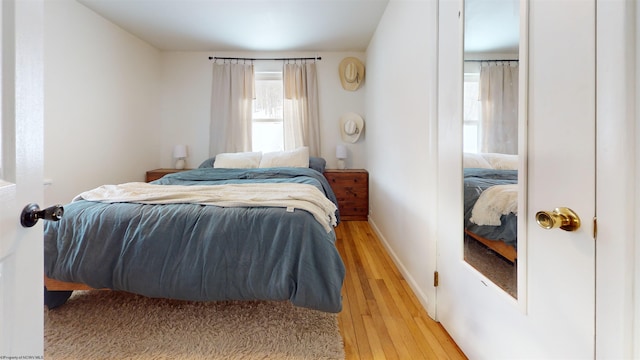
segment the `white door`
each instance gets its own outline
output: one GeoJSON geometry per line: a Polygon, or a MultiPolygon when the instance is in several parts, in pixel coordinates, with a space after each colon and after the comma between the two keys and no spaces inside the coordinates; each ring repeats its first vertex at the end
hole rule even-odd
{"type": "Polygon", "coordinates": [[[43,198],[43,43],[43,5],[41,1],[27,0],[3,0],[0,4],[1,13],[2,51],[1,91],[2,95],[1,130],[0,211],[0,358],[41,358],[43,354],[43,235],[41,222],[29,229],[22,228],[19,220],[22,209],[29,203],[41,202],[43,198]]]}
{"type": "Polygon", "coordinates": [[[440,1],[439,135],[440,163],[438,204],[441,224],[451,224],[438,229],[438,267],[440,282],[437,292],[437,318],[469,357],[475,359],[518,358],[593,358],[595,343],[595,243],[593,234],[595,210],[596,29],[595,0],[521,1],[521,26],[529,35],[521,38],[520,67],[528,70],[528,78],[522,76],[520,91],[528,101],[520,103],[527,123],[521,123],[520,149],[520,179],[518,249],[518,293],[517,301],[463,261],[461,181],[451,181],[461,178],[461,147],[462,22],[463,1],[440,1]],[[545,230],[536,225],[535,215],[539,210],[550,211],[558,207],[572,208],[583,222],[577,231],[545,230]]]}

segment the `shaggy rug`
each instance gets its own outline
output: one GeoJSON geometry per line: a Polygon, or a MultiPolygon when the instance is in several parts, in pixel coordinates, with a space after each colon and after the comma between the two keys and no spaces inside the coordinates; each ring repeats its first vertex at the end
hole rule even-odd
{"type": "Polygon", "coordinates": [[[226,359],[344,359],[343,342],[338,328],[337,315],[293,306],[288,302],[245,301],[207,302],[195,302],[161,299],[153,299],[124,292],[108,291],[76,291],[64,306],[51,310],[45,309],[45,359],[52,359],[226,359]]]}
{"type": "Polygon", "coordinates": [[[517,299],[517,266],[502,257],[479,242],[465,235],[464,258],[469,264],[513,297],[517,299]]]}

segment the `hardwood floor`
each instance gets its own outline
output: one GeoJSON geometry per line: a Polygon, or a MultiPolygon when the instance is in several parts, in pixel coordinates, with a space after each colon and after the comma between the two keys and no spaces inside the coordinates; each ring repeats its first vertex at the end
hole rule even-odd
{"type": "Polygon", "coordinates": [[[467,359],[441,325],[430,318],[415,296],[369,225],[367,221],[344,221],[336,228],[337,240],[336,244],[344,260],[347,271],[343,289],[343,309],[338,317],[340,329],[344,340],[345,352],[347,360],[358,359],[467,359]]]}

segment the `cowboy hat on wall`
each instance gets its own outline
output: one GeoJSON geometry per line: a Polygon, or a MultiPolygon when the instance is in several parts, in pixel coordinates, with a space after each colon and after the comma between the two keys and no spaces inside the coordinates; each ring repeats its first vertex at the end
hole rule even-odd
{"type": "Polygon", "coordinates": [[[354,91],[358,89],[364,80],[365,72],[365,68],[363,63],[358,59],[354,57],[346,57],[340,62],[339,67],[339,73],[342,86],[345,90],[354,91]]]}
{"type": "Polygon", "coordinates": [[[340,119],[340,123],[341,135],[343,141],[346,142],[353,143],[357,142],[364,129],[364,121],[361,116],[353,112],[349,112],[342,115],[340,119]]]}

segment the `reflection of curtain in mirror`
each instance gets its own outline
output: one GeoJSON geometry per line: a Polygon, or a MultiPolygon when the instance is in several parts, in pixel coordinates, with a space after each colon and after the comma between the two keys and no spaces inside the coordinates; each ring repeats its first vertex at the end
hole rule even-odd
{"type": "Polygon", "coordinates": [[[291,150],[303,146],[309,147],[309,152],[311,156],[320,156],[320,148],[319,117],[318,103],[317,80],[315,63],[308,64],[285,64],[283,73],[284,89],[284,144],[285,150],[291,150]]]}
{"type": "Polygon", "coordinates": [[[517,154],[518,150],[518,63],[514,61],[491,61],[482,63],[480,74],[480,97],[482,109],[481,142],[481,152],[512,154],[517,154]]]}
{"type": "Polygon", "coordinates": [[[252,101],[254,97],[254,65],[245,64],[227,63],[221,64],[213,63],[213,70],[212,101],[211,110],[210,135],[210,155],[214,156],[219,153],[226,152],[235,152],[250,151],[252,144],[251,130],[252,126],[252,101]]]}

